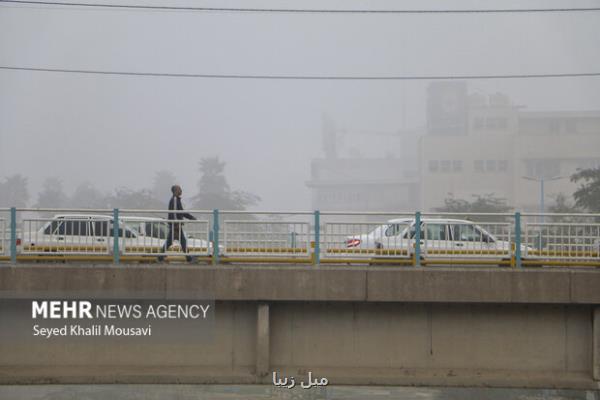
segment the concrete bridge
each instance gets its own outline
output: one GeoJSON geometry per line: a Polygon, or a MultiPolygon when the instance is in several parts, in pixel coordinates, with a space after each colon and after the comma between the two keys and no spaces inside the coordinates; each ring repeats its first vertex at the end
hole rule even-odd
{"type": "Polygon", "coordinates": [[[479,386],[596,389],[600,387],[600,270],[546,268],[526,269],[423,267],[381,267],[224,265],[210,266],[166,265],[20,264],[0,266],[0,296],[5,304],[15,299],[66,298],[177,298],[184,294],[206,299],[207,294],[215,300],[214,333],[210,341],[148,343],[133,342],[23,341],[22,337],[5,335],[0,343],[0,384],[56,383],[271,383],[273,371],[290,376],[304,376],[310,371],[329,380],[330,384],[479,386]]]}

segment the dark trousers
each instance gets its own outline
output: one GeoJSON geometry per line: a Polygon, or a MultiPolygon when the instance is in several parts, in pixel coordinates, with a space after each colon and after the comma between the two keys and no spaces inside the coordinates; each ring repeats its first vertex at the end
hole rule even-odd
{"type": "Polygon", "coordinates": [[[173,223],[169,225],[169,229],[165,245],[163,246],[162,253],[166,252],[168,248],[172,245],[174,240],[179,241],[183,252],[187,254],[187,240],[183,231],[179,223],[173,223]]]}

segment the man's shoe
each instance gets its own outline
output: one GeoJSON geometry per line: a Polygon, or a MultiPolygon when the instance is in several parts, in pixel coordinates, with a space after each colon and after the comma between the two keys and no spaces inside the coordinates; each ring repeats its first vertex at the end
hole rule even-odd
{"type": "Polygon", "coordinates": [[[186,260],[187,262],[191,262],[195,261],[195,258],[191,256],[186,256],[186,260]]]}
{"type": "Polygon", "coordinates": [[[164,262],[165,258],[164,256],[158,256],[157,259],[158,262],[164,262]]]}

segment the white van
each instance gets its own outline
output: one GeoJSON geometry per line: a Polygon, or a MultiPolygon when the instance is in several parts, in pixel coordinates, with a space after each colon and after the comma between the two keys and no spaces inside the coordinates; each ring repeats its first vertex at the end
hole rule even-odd
{"type": "MultiPolygon", "coordinates": [[[[50,253],[92,255],[105,254],[112,254],[114,241],[113,217],[108,215],[70,214],[60,214],[49,219],[34,219],[24,220],[24,230],[21,240],[21,254],[39,254],[50,253]]],[[[118,232],[120,253],[124,255],[160,255],[168,234],[168,221],[161,218],[130,216],[120,216],[119,221],[119,228],[118,232]]],[[[186,221],[187,255],[204,256],[212,254],[212,244],[208,240],[208,221],[186,221]],[[188,228],[193,235],[187,234],[188,228]]],[[[180,245],[176,240],[167,253],[180,251],[180,245]]]]}

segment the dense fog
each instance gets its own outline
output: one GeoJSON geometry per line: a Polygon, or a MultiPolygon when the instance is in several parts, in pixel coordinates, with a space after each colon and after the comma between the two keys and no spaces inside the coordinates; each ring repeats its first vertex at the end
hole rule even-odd
{"type": "MultiPolygon", "coordinates": [[[[182,184],[188,209],[199,191],[201,159],[222,167],[224,182],[241,207],[257,210],[309,210],[319,206],[319,196],[314,193],[314,160],[339,160],[331,167],[350,176],[333,175],[331,179],[352,180],[353,166],[371,164],[366,175],[400,180],[414,172],[420,197],[397,205],[398,209],[442,206],[446,196],[442,193],[431,202],[423,201],[423,168],[437,168],[437,161],[425,162],[420,137],[428,134],[428,91],[434,80],[282,80],[127,76],[0,70],[0,183],[16,175],[27,179],[27,206],[55,206],[43,196],[59,188],[62,206],[119,206],[119,196],[136,194],[150,199],[139,207],[167,204],[172,182],[182,184]],[[381,159],[411,160],[397,167],[377,164],[381,159]],[[84,190],[85,200],[72,200],[84,190]],[[407,132],[410,140],[397,139],[407,132]]],[[[445,76],[586,73],[600,71],[600,12],[493,14],[315,14],[120,10],[0,4],[0,66],[164,73],[329,76],[445,76]]],[[[600,77],[584,77],[464,80],[467,103],[477,94],[488,105],[490,97],[502,93],[520,122],[532,115],[527,112],[565,113],[600,110],[600,77]]],[[[252,6],[323,8],[443,8],[522,7],[522,2],[362,2],[358,1],[296,2],[255,1],[252,6]]],[[[534,206],[540,186],[520,181],[511,185],[511,191],[529,192],[508,206],[534,206]]],[[[493,193],[502,198],[513,196],[488,187],[465,189],[453,182],[453,195],[462,198],[493,193]]],[[[594,166],[594,158],[600,159],[600,147],[591,141],[579,158],[575,148],[565,157],[570,160],[581,158],[586,166],[594,166]]],[[[558,194],[573,195],[566,178],[564,187],[548,185],[548,205],[558,194]]],[[[477,160],[439,156],[440,163],[468,168],[477,160]]],[[[527,7],[563,7],[564,1],[528,1],[527,7]]],[[[482,168],[489,157],[501,169],[512,154],[481,158],[482,168]]],[[[556,138],[541,136],[528,145],[540,150],[556,138]]],[[[206,5],[241,6],[246,2],[202,2],[206,5]]],[[[515,161],[525,172],[511,173],[515,180],[526,174],[527,161],[515,161]]],[[[571,174],[577,165],[560,169],[559,175],[571,174]]],[[[596,2],[576,1],[575,7],[593,6],[596,2]]],[[[600,122],[593,122],[590,129],[600,136],[600,122]]],[[[570,116],[587,121],[594,114],[570,116]]],[[[364,208],[376,209],[381,206],[371,203],[364,208]]],[[[198,3],[179,1],[174,6],[198,3]]],[[[524,129],[517,127],[513,133],[518,136],[524,129]]],[[[543,158],[538,152],[531,160],[543,158]]]]}

